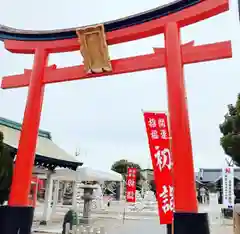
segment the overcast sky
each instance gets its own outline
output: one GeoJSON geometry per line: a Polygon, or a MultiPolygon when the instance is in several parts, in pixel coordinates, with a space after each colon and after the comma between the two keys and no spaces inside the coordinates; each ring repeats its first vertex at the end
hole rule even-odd
{"type": "MultiPolygon", "coordinates": [[[[128,159],[138,163],[145,168],[151,165],[147,139],[141,109],[154,111],[167,110],[166,75],[164,68],[155,70],[96,79],[48,85],[45,92],[44,103],[41,121],[41,128],[52,132],[53,140],[72,155],[78,147],[81,154],[79,159],[90,167],[108,169],[114,161],[123,158],[128,159]]],[[[185,73],[195,167],[222,167],[224,160],[224,153],[219,144],[220,133],[218,126],[227,110],[226,105],[235,102],[237,94],[240,90],[240,27],[237,15],[237,1],[233,1],[230,11],[200,23],[182,29],[182,39],[183,43],[195,40],[196,44],[202,44],[231,39],[233,43],[233,58],[228,60],[216,61],[185,66],[185,73]]],[[[123,0],[82,1],[72,0],[67,1],[59,0],[43,0],[39,1],[25,0],[9,0],[1,2],[0,15],[0,24],[23,29],[54,29],[86,25],[114,19],[147,10],[170,1],[166,0],[131,1],[123,0]]],[[[17,121],[22,121],[27,94],[27,88],[8,90],[0,90],[0,116],[17,121]]],[[[154,37],[110,47],[111,59],[150,53],[153,47],[163,47],[163,36],[159,35],[154,37]]],[[[26,56],[14,54],[5,51],[2,43],[0,43],[0,76],[22,73],[25,68],[31,68],[33,60],[31,55],[26,56]]],[[[60,67],[80,64],[82,60],[79,52],[51,55],[49,64],[56,64],[60,67]]]]}

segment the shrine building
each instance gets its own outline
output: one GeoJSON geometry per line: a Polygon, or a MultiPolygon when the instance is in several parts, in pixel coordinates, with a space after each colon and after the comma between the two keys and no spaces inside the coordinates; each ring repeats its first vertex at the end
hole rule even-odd
{"type": "MultiPolygon", "coordinates": [[[[55,167],[60,167],[67,168],[72,170],[76,170],[78,166],[82,166],[82,162],[78,161],[76,157],[69,154],[59,146],[53,142],[52,137],[50,132],[42,130],[39,130],[36,151],[33,174],[41,178],[45,179],[49,171],[54,171],[55,167]]],[[[21,129],[22,127],[20,123],[4,118],[0,117],[0,131],[2,131],[4,135],[4,143],[9,149],[13,158],[16,156],[18,147],[21,129]]]]}

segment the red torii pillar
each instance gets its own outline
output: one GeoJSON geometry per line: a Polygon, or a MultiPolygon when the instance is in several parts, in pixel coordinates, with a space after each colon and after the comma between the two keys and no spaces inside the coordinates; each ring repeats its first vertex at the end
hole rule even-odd
{"type": "MultiPolygon", "coordinates": [[[[155,49],[153,54],[120,59],[112,61],[113,72],[87,75],[84,71],[83,66],[77,66],[65,68],[46,67],[47,59],[49,53],[71,51],[78,49],[80,45],[75,41],[59,42],[59,47],[56,43],[48,42],[33,42],[5,41],[5,47],[10,51],[20,53],[35,53],[33,71],[26,70],[23,75],[4,77],[2,83],[2,88],[12,88],[29,86],[27,102],[24,117],[13,180],[9,202],[9,206],[16,207],[26,207],[28,204],[28,194],[29,192],[38,131],[42,105],[44,88],[45,84],[88,78],[153,69],[162,67],[166,67],[167,74],[168,103],[170,115],[170,126],[172,138],[172,148],[175,195],[175,206],[176,212],[185,215],[181,221],[184,222],[185,218],[191,219],[198,211],[197,205],[195,183],[191,141],[184,81],[183,69],[183,65],[196,62],[207,61],[231,57],[231,41],[199,46],[193,46],[193,42],[181,47],[180,35],[179,31],[181,26],[176,20],[172,22],[169,18],[169,22],[164,22],[163,27],[165,38],[165,49],[155,49]],[[189,217],[186,213],[192,214],[189,217]]],[[[108,36],[108,43],[113,44],[117,42],[120,36],[108,36]]],[[[221,0],[221,4],[225,4],[226,0],[221,0]]],[[[129,36],[126,36],[125,41],[129,40],[129,36]]]]}
{"type": "Polygon", "coordinates": [[[33,167],[35,158],[36,144],[38,136],[38,131],[39,127],[42,108],[43,99],[44,95],[44,89],[45,85],[43,83],[44,76],[44,72],[47,62],[48,58],[48,54],[46,50],[40,48],[36,48],[34,59],[34,63],[30,81],[26,106],[24,114],[24,118],[22,126],[22,130],[18,149],[16,162],[9,201],[9,206],[28,206],[28,198],[31,184],[29,184],[29,176],[32,175],[33,167]]]}
{"type": "Polygon", "coordinates": [[[167,79],[168,107],[171,133],[172,138],[171,148],[174,164],[173,162],[174,188],[182,188],[180,189],[175,189],[174,194],[176,199],[175,204],[177,211],[184,212],[198,212],[198,206],[196,194],[195,176],[190,131],[188,116],[188,108],[187,108],[185,84],[181,48],[181,42],[179,29],[176,23],[174,22],[166,25],[164,35],[165,33],[165,46],[166,54],[165,52],[167,79]],[[188,181],[188,185],[183,186],[184,181],[188,181]],[[189,181],[193,181],[192,185],[190,185],[189,181]],[[176,178],[181,176],[181,179],[176,178]],[[182,159],[184,154],[184,161],[182,159]],[[187,197],[185,196],[187,191],[187,197]]]}

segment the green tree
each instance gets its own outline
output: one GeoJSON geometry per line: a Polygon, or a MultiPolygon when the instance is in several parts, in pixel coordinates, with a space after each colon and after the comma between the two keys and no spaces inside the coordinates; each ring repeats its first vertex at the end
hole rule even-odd
{"type": "Polygon", "coordinates": [[[149,182],[150,186],[150,190],[154,192],[155,196],[156,194],[156,187],[155,180],[152,180],[149,182]]]}
{"type": "Polygon", "coordinates": [[[131,162],[127,160],[123,159],[117,161],[112,165],[111,170],[112,170],[121,174],[124,178],[126,181],[127,171],[129,167],[133,167],[137,169],[137,173],[136,178],[137,189],[140,189],[140,180],[144,178],[142,177],[141,172],[141,168],[139,164],[131,162]]]}
{"type": "Polygon", "coordinates": [[[13,165],[14,165],[12,156],[11,155],[10,151],[7,146],[3,143],[4,137],[3,133],[0,130],[0,205],[9,199],[8,198],[9,194],[12,180],[13,170],[13,165]]]}
{"type": "Polygon", "coordinates": [[[238,94],[237,100],[235,105],[230,104],[229,106],[228,104],[228,111],[226,115],[224,117],[224,121],[219,127],[222,134],[223,135],[220,140],[220,143],[226,154],[231,157],[232,161],[237,165],[240,166],[240,94],[238,94]]]}

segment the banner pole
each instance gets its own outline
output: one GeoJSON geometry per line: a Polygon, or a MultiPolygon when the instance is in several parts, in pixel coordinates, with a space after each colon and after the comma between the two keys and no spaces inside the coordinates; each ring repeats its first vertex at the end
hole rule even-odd
{"type": "Polygon", "coordinates": [[[167,224],[166,226],[167,230],[167,234],[173,234],[172,230],[173,232],[172,224],[167,224]]]}
{"type": "MultiPolygon", "coordinates": [[[[172,140],[171,133],[170,128],[171,130],[169,115],[169,113],[166,113],[168,123],[169,133],[169,144],[171,155],[171,160],[172,164],[171,173],[172,179],[174,180],[173,162],[172,155],[172,140]]],[[[174,234],[173,227],[174,229],[174,223],[172,219],[172,224],[168,224],[167,227],[167,234],[174,234]]],[[[173,185],[173,189],[175,189],[174,187],[173,185]]],[[[174,220],[174,215],[173,218],[174,220]]],[[[175,197],[174,198],[175,200],[175,197]]],[[[175,205],[175,202],[174,203],[175,205]]]]}

